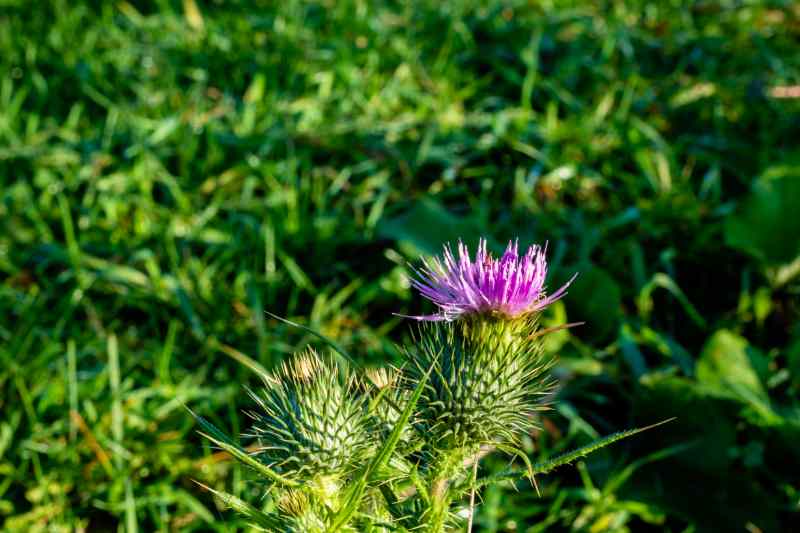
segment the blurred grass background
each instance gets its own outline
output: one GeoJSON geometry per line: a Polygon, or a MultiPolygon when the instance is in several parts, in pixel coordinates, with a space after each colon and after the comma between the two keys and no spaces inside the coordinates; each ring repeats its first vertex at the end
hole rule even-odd
{"type": "MultiPolygon", "coordinates": [[[[0,19],[0,521],[3,531],[238,531],[243,525],[192,482],[193,478],[258,503],[260,494],[250,475],[200,439],[185,403],[233,433],[244,429],[245,386],[258,382],[242,361],[269,368],[316,338],[267,317],[264,310],[316,327],[373,366],[392,361],[410,326],[392,314],[431,310],[407,287],[407,263],[457,237],[489,236],[496,248],[516,235],[524,243],[549,241],[552,286],[579,270],[569,297],[548,312],[551,323],[586,320],[586,326],[548,336],[548,349],[561,356],[559,403],[525,444],[534,460],[613,431],[677,416],[677,421],[540,480],[541,498],[526,483],[484,491],[477,520],[480,531],[791,531],[800,529],[800,145],[800,20],[800,8],[792,1],[603,2],[437,2],[170,0],[134,2],[1,0],[0,19]]],[[[485,469],[502,468],[508,458],[497,457],[485,469]]]]}

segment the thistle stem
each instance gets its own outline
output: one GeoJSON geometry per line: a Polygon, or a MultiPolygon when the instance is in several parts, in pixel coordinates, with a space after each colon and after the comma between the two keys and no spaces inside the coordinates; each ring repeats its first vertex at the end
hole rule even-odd
{"type": "Polygon", "coordinates": [[[449,480],[443,476],[434,480],[431,486],[430,495],[430,513],[426,529],[427,533],[443,533],[450,502],[449,491],[449,480]]]}
{"type": "Polygon", "coordinates": [[[475,509],[475,499],[476,489],[475,485],[477,480],[477,476],[478,464],[480,459],[477,455],[473,460],[472,479],[472,486],[470,492],[469,514],[468,519],[467,529],[467,533],[472,533],[473,522],[475,509]]]}

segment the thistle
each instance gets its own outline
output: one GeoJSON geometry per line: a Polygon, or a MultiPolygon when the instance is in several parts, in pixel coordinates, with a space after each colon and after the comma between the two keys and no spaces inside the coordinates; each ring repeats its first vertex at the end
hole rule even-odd
{"type": "MultiPolygon", "coordinates": [[[[250,414],[254,422],[246,436],[256,441],[256,451],[248,453],[203,418],[197,417],[207,438],[265,478],[264,491],[274,504],[274,512],[266,513],[229,494],[213,492],[255,524],[268,531],[372,531],[376,533],[409,530],[439,533],[453,529],[460,522],[453,509],[469,494],[472,503],[478,487],[490,481],[477,479],[479,457],[495,449],[524,458],[529,476],[550,470],[642,430],[619,433],[535,466],[519,448],[519,440],[537,426],[535,417],[553,386],[548,372],[555,360],[543,352],[541,338],[548,330],[539,330],[541,311],[564,295],[572,280],[548,296],[545,287],[547,268],[545,249],[533,244],[520,258],[517,242],[510,242],[500,259],[488,253],[486,240],[481,238],[474,261],[463,243],[458,243],[458,259],[447,245],[441,258],[425,259],[412,284],[438,307],[438,314],[412,317],[422,322],[412,344],[404,348],[407,361],[402,369],[368,371],[360,379],[310,351],[302,353],[265,378],[264,388],[251,394],[257,406],[250,414]]],[[[353,359],[333,342],[311,329],[348,361],[353,359]]]]}
{"type": "Polygon", "coordinates": [[[529,247],[525,255],[520,258],[517,242],[509,242],[504,254],[498,260],[488,252],[486,239],[480,239],[475,259],[471,259],[467,247],[459,241],[457,259],[446,245],[442,257],[424,261],[412,285],[439,308],[439,314],[413,317],[422,321],[443,323],[421,328],[415,348],[409,351],[411,383],[430,369],[431,376],[419,403],[422,423],[428,444],[426,450],[431,481],[430,490],[433,502],[429,514],[431,522],[442,528],[447,520],[446,510],[452,497],[451,485],[463,476],[463,464],[477,463],[479,450],[483,447],[504,449],[518,455],[524,455],[515,444],[535,427],[534,413],[542,408],[541,399],[550,390],[552,383],[547,374],[553,360],[544,356],[537,331],[540,311],[563,296],[572,280],[549,296],[545,292],[547,265],[544,249],[536,245],[529,247]]]}
{"type": "Polygon", "coordinates": [[[420,404],[429,438],[446,441],[435,447],[462,448],[513,442],[533,428],[533,413],[540,408],[539,401],[552,385],[546,373],[553,361],[543,355],[537,332],[540,312],[565,294],[571,280],[550,296],[545,293],[547,266],[544,249],[533,244],[521,258],[518,253],[518,243],[510,241],[503,256],[496,260],[487,250],[487,241],[480,238],[475,260],[471,260],[467,247],[459,241],[457,260],[453,255],[449,246],[445,246],[442,258],[423,260],[424,267],[412,283],[425,296],[440,308],[440,314],[415,317],[419,320],[444,323],[421,328],[416,348],[408,352],[412,381],[429,368],[434,370],[420,404]]]}

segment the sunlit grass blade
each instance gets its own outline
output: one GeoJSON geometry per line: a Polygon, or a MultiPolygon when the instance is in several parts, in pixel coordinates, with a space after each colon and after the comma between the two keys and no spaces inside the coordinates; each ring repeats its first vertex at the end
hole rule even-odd
{"type": "Polygon", "coordinates": [[[136,509],[136,504],[133,492],[132,480],[129,478],[125,480],[125,520],[127,533],[137,533],[139,530],[136,509]]]}
{"type": "Polygon", "coordinates": [[[250,357],[235,349],[218,341],[214,337],[208,339],[208,344],[213,348],[223,353],[234,360],[247,367],[263,379],[270,382],[271,377],[265,368],[259,363],[250,357]]]}

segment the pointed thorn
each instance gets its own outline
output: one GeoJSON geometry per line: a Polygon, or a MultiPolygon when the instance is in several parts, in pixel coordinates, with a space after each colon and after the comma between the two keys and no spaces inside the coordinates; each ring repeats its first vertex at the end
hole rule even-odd
{"type": "Polygon", "coordinates": [[[574,322],[552,327],[537,331],[530,335],[528,338],[531,339],[550,333],[578,326],[584,325],[586,322],[574,322]]]}

